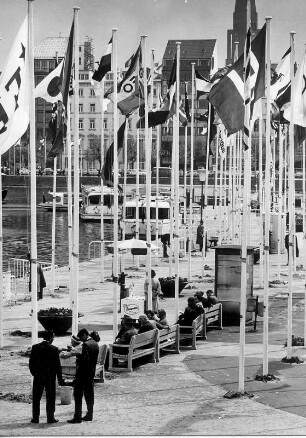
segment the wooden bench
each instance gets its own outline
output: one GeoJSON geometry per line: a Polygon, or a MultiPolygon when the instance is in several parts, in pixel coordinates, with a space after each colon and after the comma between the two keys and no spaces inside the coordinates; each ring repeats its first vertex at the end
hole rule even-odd
{"type": "Polygon", "coordinates": [[[204,317],[205,323],[203,326],[203,339],[207,339],[206,333],[207,331],[207,326],[211,326],[220,330],[224,329],[223,328],[222,323],[222,305],[221,303],[217,303],[210,307],[204,309],[204,317]],[[216,323],[218,324],[213,324],[216,323]]]}
{"type": "MultiPolygon", "coordinates": [[[[95,377],[94,380],[100,382],[104,383],[104,367],[108,348],[109,347],[105,344],[99,347],[99,353],[97,361],[95,377]]],[[[63,378],[70,379],[74,378],[76,371],[76,356],[72,356],[68,358],[60,358],[62,368],[62,372],[63,378]]]]}
{"type": "Polygon", "coordinates": [[[144,333],[135,335],[132,337],[129,345],[119,344],[109,344],[109,371],[126,371],[133,372],[132,361],[137,358],[145,356],[151,356],[151,362],[155,363],[157,356],[158,328],[144,333]],[[113,366],[113,359],[119,359],[127,362],[127,367],[113,366]]]}
{"type": "Polygon", "coordinates": [[[157,362],[159,362],[160,358],[160,354],[161,350],[166,349],[169,351],[172,351],[178,354],[180,353],[180,349],[179,345],[180,335],[179,326],[180,325],[176,324],[167,328],[159,330],[158,334],[157,351],[157,362]],[[173,348],[169,350],[168,350],[169,346],[173,348]]]}
{"type": "Polygon", "coordinates": [[[192,343],[191,347],[188,346],[189,348],[196,349],[196,340],[197,336],[200,336],[205,339],[204,336],[204,327],[203,323],[204,319],[204,314],[202,314],[192,321],[192,326],[181,326],[180,324],[180,341],[182,340],[191,339],[192,343]]]}

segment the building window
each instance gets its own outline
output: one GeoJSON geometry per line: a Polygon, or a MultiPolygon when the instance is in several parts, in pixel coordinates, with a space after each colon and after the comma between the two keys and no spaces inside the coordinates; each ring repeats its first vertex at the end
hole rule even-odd
{"type": "Polygon", "coordinates": [[[90,90],[90,96],[95,96],[95,92],[93,88],[91,89],[90,90]]]}
{"type": "Polygon", "coordinates": [[[95,129],[95,119],[90,119],[89,124],[89,128],[91,129],[95,129]]]}
{"type": "Polygon", "coordinates": [[[83,97],[83,89],[81,88],[79,88],[79,96],[82,97],[83,97]]]}
{"type": "Polygon", "coordinates": [[[157,97],[157,89],[155,86],[153,89],[153,97],[157,97]]]}
{"type": "Polygon", "coordinates": [[[79,113],[83,113],[83,104],[79,104],[79,113]]]}
{"type": "Polygon", "coordinates": [[[82,52],[82,48],[83,47],[79,46],[79,52],[82,52]]]}
{"type": "Polygon", "coordinates": [[[82,59],[83,58],[79,57],[79,66],[83,65],[82,64],[82,59]]]}
{"type": "Polygon", "coordinates": [[[87,74],[81,73],[83,74],[79,74],[79,79],[82,80],[88,80],[89,79],[89,75],[87,74]]]}
{"type": "Polygon", "coordinates": [[[108,129],[108,119],[104,119],[103,122],[103,127],[104,129],[108,129]]]}
{"type": "Polygon", "coordinates": [[[40,70],[40,61],[36,61],[35,60],[34,65],[35,70],[40,70]]]}
{"type": "Polygon", "coordinates": [[[47,61],[42,61],[41,64],[41,68],[42,70],[46,70],[48,68],[47,61]]]}
{"type": "Polygon", "coordinates": [[[84,129],[83,124],[83,119],[79,119],[79,129],[82,130],[84,129]]]}
{"type": "Polygon", "coordinates": [[[94,104],[90,104],[90,111],[91,113],[95,113],[95,104],[93,103],[94,104]]]}
{"type": "Polygon", "coordinates": [[[50,61],[49,62],[49,70],[51,70],[49,71],[54,70],[55,66],[55,62],[56,61],[52,60],[50,61]]]}

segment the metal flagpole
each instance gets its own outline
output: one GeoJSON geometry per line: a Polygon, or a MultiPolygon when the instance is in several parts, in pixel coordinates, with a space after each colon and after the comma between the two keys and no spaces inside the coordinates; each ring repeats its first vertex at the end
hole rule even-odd
{"type": "Polygon", "coordinates": [[[100,182],[101,190],[100,213],[101,218],[100,229],[100,238],[101,246],[100,244],[101,252],[101,283],[104,283],[104,184],[102,171],[104,163],[104,143],[105,139],[104,126],[104,106],[103,102],[104,98],[104,89],[105,77],[103,77],[101,82],[102,94],[100,97],[101,109],[101,161],[100,178],[101,176],[100,182]]]}
{"type": "Polygon", "coordinates": [[[207,132],[206,158],[205,163],[205,185],[204,204],[202,207],[202,204],[203,200],[201,195],[201,212],[203,207],[203,210],[204,208],[203,221],[203,241],[202,262],[202,277],[204,277],[205,271],[206,252],[207,230],[206,228],[207,224],[207,208],[208,190],[209,160],[210,138],[211,132],[210,134],[211,116],[211,104],[209,103],[208,123],[207,132]]]}
{"type": "Polygon", "coordinates": [[[55,156],[54,159],[54,163],[53,184],[53,194],[52,198],[53,202],[52,209],[52,236],[51,255],[52,277],[51,285],[51,289],[52,293],[54,293],[55,285],[55,242],[56,240],[55,235],[56,231],[55,227],[56,215],[56,192],[57,162],[57,156],[55,156]]]}
{"type": "Polygon", "coordinates": [[[113,43],[112,48],[112,59],[113,79],[114,83],[113,87],[114,91],[113,95],[114,113],[114,138],[113,142],[114,146],[113,162],[114,182],[114,220],[113,225],[114,257],[113,287],[113,339],[115,340],[118,328],[118,134],[118,111],[117,104],[118,100],[117,89],[117,30],[115,27],[112,31],[112,39],[113,43]]]}
{"type": "Polygon", "coordinates": [[[70,111],[70,99],[69,95],[68,95],[66,112],[67,110],[67,132],[66,139],[67,161],[67,187],[68,209],[68,241],[69,263],[69,300],[71,310],[72,306],[74,292],[74,288],[73,284],[74,282],[73,267],[72,253],[73,243],[73,230],[72,225],[73,221],[72,202],[72,168],[71,145],[71,134],[70,111]]]}
{"type": "Polygon", "coordinates": [[[175,140],[173,150],[175,159],[174,162],[175,165],[173,169],[174,179],[174,216],[175,220],[174,225],[174,253],[175,275],[175,320],[176,322],[179,315],[179,231],[180,227],[179,220],[179,113],[180,91],[180,42],[176,42],[176,109],[176,113],[174,116],[175,140]]]}
{"type": "MultiPolygon", "coordinates": [[[[136,213],[135,218],[136,222],[135,233],[136,239],[139,239],[139,205],[140,197],[139,176],[139,172],[140,158],[139,160],[140,152],[140,141],[139,137],[140,133],[140,131],[137,127],[136,134],[136,170],[137,168],[136,177],[136,194],[135,192],[136,200],[136,213]]],[[[139,257],[137,254],[136,259],[136,269],[139,269],[139,257]]]]}
{"type": "Polygon", "coordinates": [[[193,171],[194,149],[194,108],[195,86],[195,63],[191,63],[192,69],[191,81],[192,85],[191,96],[191,125],[190,148],[190,185],[189,208],[189,224],[188,226],[189,236],[188,259],[189,263],[188,270],[188,280],[191,281],[191,261],[192,239],[193,217],[193,207],[192,203],[193,193],[193,171]]]}
{"type": "Polygon", "coordinates": [[[147,303],[147,310],[152,310],[152,289],[151,266],[152,261],[151,258],[151,219],[150,214],[151,192],[151,145],[149,139],[148,111],[147,80],[146,57],[146,36],[142,36],[141,40],[143,67],[144,98],[145,112],[145,142],[146,164],[146,229],[147,251],[147,267],[146,265],[147,273],[148,288],[147,303]]]}
{"type": "MultiPolygon", "coordinates": [[[[304,264],[304,271],[306,267],[306,216],[305,195],[305,154],[305,148],[306,144],[304,139],[303,146],[303,175],[303,179],[302,177],[303,183],[303,189],[302,204],[303,224],[303,253],[304,261],[303,266],[304,264]]],[[[306,339],[306,305],[304,305],[304,340],[306,339]]],[[[306,289],[305,292],[305,296],[304,301],[306,304],[306,289]]],[[[305,275],[305,282],[306,280],[306,273],[305,275]]],[[[304,341],[304,346],[305,346],[305,342],[304,341]]]]}
{"type": "MultiPolygon", "coordinates": [[[[2,205],[2,201],[1,199],[0,208],[0,291],[4,291],[3,284],[3,228],[2,224],[3,216],[2,205]]],[[[4,302],[3,293],[1,293],[0,300],[0,348],[4,347],[3,346],[3,330],[4,326],[3,321],[4,311],[3,313],[4,307],[4,302]]],[[[0,194],[2,194],[2,175],[0,175],[0,194]]],[[[2,160],[2,155],[0,155],[0,166],[1,168],[2,160]]]]}
{"type": "Polygon", "coordinates": [[[264,262],[263,258],[264,254],[264,243],[263,228],[264,218],[263,211],[264,213],[263,200],[263,185],[262,164],[263,152],[262,148],[263,124],[263,106],[265,99],[261,98],[261,114],[259,118],[259,179],[258,196],[260,215],[260,242],[259,240],[260,256],[259,260],[260,268],[260,277],[259,275],[260,288],[263,288],[263,278],[264,262]]]}
{"type": "Polygon", "coordinates": [[[294,124],[293,120],[294,112],[294,93],[295,89],[294,70],[295,57],[294,40],[295,32],[290,32],[290,48],[291,46],[290,60],[291,93],[291,101],[289,135],[289,152],[288,175],[288,186],[289,190],[288,197],[289,225],[289,250],[288,273],[288,290],[289,294],[288,299],[288,312],[287,335],[287,359],[291,359],[292,355],[292,304],[293,282],[293,264],[294,252],[293,254],[294,246],[293,242],[294,240],[295,223],[294,210],[294,135],[294,124]]]}
{"type": "MultiPolygon", "coordinates": [[[[184,226],[185,232],[185,243],[187,240],[187,159],[188,139],[188,119],[185,128],[184,155],[184,180],[183,185],[184,183],[183,197],[184,201],[183,208],[184,226]]],[[[185,82],[185,87],[186,93],[187,95],[187,90],[188,84],[189,83],[185,82]]],[[[186,256],[186,245],[184,248],[184,256],[186,256]]]]}
{"type": "MultiPolygon", "coordinates": [[[[124,180],[123,185],[123,202],[122,209],[123,207],[122,214],[122,240],[125,240],[126,230],[126,206],[127,184],[127,149],[128,131],[128,127],[127,125],[125,128],[124,136],[123,161],[124,169],[123,176],[124,180]]],[[[125,269],[125,256],[126,255],[122,254],[122,262],[121,269],[123,273],[125,269]]],[[[126,117],[126,124],[128,125],[128,117],[126,117]]]]}
{"type": "MultiPolygon", "coordinates": [[[[282,136],[281,123],[279,123],[278,131],[279,151],[279,164],[278,199],[278,231],[277,235],[278,245],[277,249],[278,255],[278,280],[280,280],[281,264],[282,241],[283,236],[282,229],[283,206],[282,197],[282,187],[283,181],[282,177],[283,171],[283,140],[282,136]]],[[[304,191],[304,185],[303,188],[304,191]]],[[[304,148],[303,151],[304,153],[304,148]]]]}
{"type": "Polygon", "coordinates": [[[32,345],[38,343],[37,299],[37,226],[36,203],[36,159],[35,136],[35,109],[34,86],[34,51],[33,20],[33,0],[28,0],[28,20],[29,54],[28,59],[29,79],[30,125],[30,165],[31,173],[30,177],[31,185],[31,254],[30,258],[32,306],[31,312],[32,322],[32,345]]]}
{"type": "Polygon", "coordinates": [[[78,19],[79,7],[74,7],[74,62],[75,78],[74,101],[74,168],[73,203],[73,211],[74,215],[73,220],[73,245],[72,254],[73,276],[73,288],[72,315],[72,333],[77,333],[78,329],[78,301],[79,279],[79,271],[78,267],[79,261],[79,201],[78,203],[79,195],[79,28],[78,19]]]}

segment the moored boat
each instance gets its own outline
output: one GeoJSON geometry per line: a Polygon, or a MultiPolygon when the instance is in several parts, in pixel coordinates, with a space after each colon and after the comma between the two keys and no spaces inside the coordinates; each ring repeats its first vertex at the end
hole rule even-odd
{"type": "MultiPolygon", "coordinates": [[[[82,186],[82,205],[80,211],[80,219],[83,221],[101,221],[101,186],[82,186]]],[[[111,187],[103,186],[103,222],[109,223],[113,222],[114,216],[114,189],[111,187]]],[[[121,216],[121,211],[122,197],[118,190],[118,199],[119,207],[118,216],[121,216]]]]}
{"type": "MultiPolygon", "coordinates": [[[[68,211],[68,193],[66,192],[57,192],[54,194],[55,196],[55,205],[56,211],[68,211]]],[[[47,211],[51,211],[53,210],[53,192],[48,192],[48,195],[50,195],[50,199],[48,200],[43,194],[43,202],[39,203],[37,207],[42,208],[47,211]]],[[[81,194],[79,194],[79,202],[81,206],[82,199],[81,194]]],[[[72,198],[73,200],[73,196],[72,194],[72,198]]]]}

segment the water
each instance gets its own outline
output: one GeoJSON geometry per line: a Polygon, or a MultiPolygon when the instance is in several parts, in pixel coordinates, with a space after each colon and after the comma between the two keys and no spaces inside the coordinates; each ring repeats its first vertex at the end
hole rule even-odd
{"type": "MultiPolygon", "coordinates": [[[[5,208],[3,211],[3,270],[7,269],[9,258],[17,258],[26,259],[31,245],[31,232],[30,209],[11,209],[5,208]]],[[[52,231],[52,212],[37,210],[37,250],[38,260],[51,263],[52,231]]],[[[56,231],[56,242],[55,263],[59,266],[63,266],[68,265],[68,216],[67,212],[57,212],[55,225],[56,231]]],[[[79,261],[81,262],[88,259],[88,246],[91,241],[100,240],[100,222],[80,222],[79,233],[79,261]]],[[[112,225],[105,223],[105,240],[112,240],[112,225]]]]}

